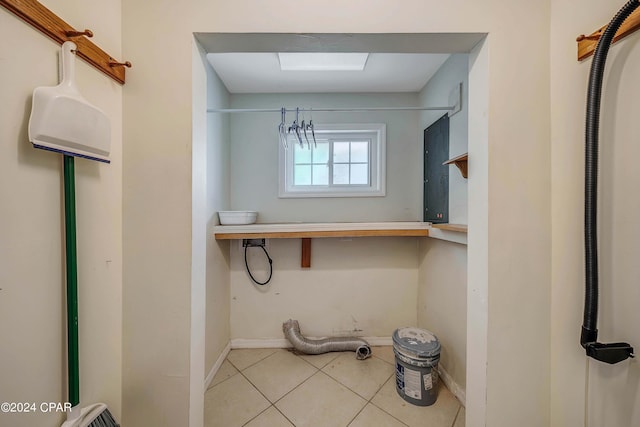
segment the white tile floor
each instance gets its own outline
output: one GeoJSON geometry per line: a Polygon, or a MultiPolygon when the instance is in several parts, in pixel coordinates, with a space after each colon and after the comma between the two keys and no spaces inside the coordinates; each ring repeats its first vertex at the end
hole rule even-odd
{"type": "Polygon", "coordinates": [[[317,355],[297,355],[285,349],[248,349],[232,350],[214,378],[205,395],[205,427],[281,427],[302,426],[325,427],[397,427],[407,426],[450,427],[465,427],[465,410],[441,382],[438,397],[434,406],[420,407],[408,403],[399,397],[395,389],[394,358],[391,347],[373,347],[373,357],[363,361],[357,360],[354,352],[317,355]]]}

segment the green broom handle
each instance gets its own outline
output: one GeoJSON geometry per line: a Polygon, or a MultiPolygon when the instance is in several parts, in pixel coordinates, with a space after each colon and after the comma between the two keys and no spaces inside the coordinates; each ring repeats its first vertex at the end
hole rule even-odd
{"type": "Polygon", "coordinates": [[[63,159],[64,171],[65,236],[66,244],[66,277],[67,307],[68,383],[68,398],[73,408],[79,404],[79,361],[78,338],[78,309],[77,286],[77,263],[76,230],[75,189],[74,157],[65,155],[63,159]]]}

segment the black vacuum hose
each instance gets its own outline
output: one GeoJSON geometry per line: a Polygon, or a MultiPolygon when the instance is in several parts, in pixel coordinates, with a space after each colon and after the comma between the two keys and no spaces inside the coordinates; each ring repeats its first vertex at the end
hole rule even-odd
{"type": "Polygon", "coordinates": [[[603,344],[597,343],[598,287],[597,223],[597,187],[599,126],[600,104],[604,69],[609,48],[617,31],[625,20],[640,4],[640,0],[630,0],[618,12],[601,35],[594,54],[589,77],[587,101],[585,140],[585,227],[584,231],[585,243],[585,266],[586,270],[584,314],[581,337],[581,345],[586,349],[589,356],[610,363],[616,363],[633,355],[633,349],[626,343],[603,344]]]}

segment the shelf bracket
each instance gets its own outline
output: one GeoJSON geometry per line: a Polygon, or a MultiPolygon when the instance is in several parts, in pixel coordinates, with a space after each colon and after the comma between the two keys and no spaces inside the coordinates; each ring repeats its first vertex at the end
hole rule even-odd
{"type": "Polygon", "coordinates": [[[0,5],[18,17],[61,45],[66,41],[73,41],[77,47],[77,55],[93,66],[121,84],[125,84],[125,67],[130,67],[131,63],[127,61],[123,63],[117,61],[87,38],[94,36],[90,30],[78,31],[36,0],[0,0],[0,5]]]}
{"type": "MultiPolygon", "coordinates": [[[[579,62],[589,57],[594,54],[598,42],[602,33],[606,28],[608,24],[587,35],[583,34],[577,37],[577,58],[579,62]]],[[[614,36],[613,43],[614,43],[633,33],[640,28],[640,8],[633,11],[622,24],[614,36]]]]}
{"type": "Polygon", "coordinates": [[[457,166],[461,173],[464,178],[468,178],[468,153],[465,153],[461,155],[448,160],[447,161],[443,163],[443,165],[454,164],[457,166]]]}
{"type": "Polygon", "coordinates": [[[301,238],[301,268],[311,268],[311,238],[301,238]]]}

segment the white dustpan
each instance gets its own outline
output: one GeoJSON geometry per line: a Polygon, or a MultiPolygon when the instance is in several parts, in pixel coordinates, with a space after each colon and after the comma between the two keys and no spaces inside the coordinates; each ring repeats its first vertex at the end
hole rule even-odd
{"type": "Polygon", "coordinates": [[[105,113],[85,100],[79,92],[75,83],[75,72],[74,65],[76,44],[67,40],[62,46],[62,80],[59,85],[52,87],[39,87],[34,90],[32,109],[28,129],[28,137],[35,147],[58,152],[71,156],[83,157],[109,163],[110,143],[110,122],[105,113]]]}

